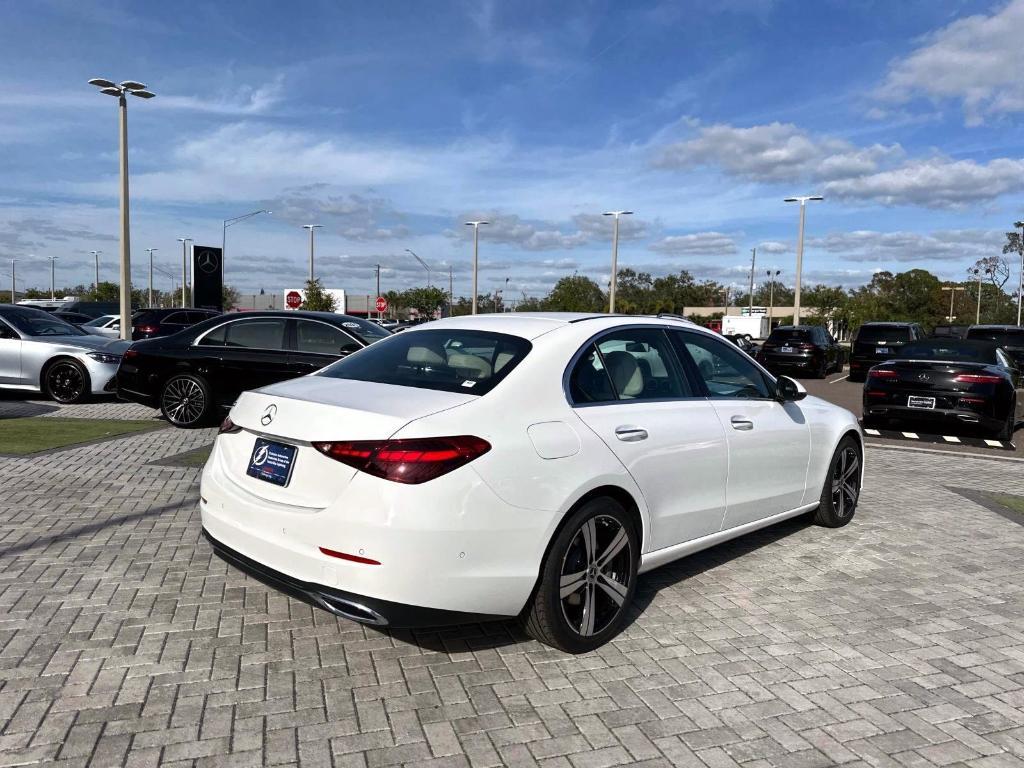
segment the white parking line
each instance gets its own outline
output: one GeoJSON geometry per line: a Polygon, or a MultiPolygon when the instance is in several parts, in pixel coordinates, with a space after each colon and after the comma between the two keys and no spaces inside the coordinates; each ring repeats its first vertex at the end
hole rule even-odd
{"type": "Polygon", "coordinates": [[[1003,443],[1001,441],[986,439],[983,441],[988,445],[994,447],[1002,447],[1003,443]]]}
{"type": "Polygon", "coordinates": [[[871,429],[864,429],[864,433],[875,436],[879,436],[880,435],[880,431],[879,430],[871,429]]]}
{"type": "Polygon", "coordinates": [[[902,432],[901,434],[905,437],[911,439],[919,439],[919,435],[917,433],[909,432],[902,432]]]}
{"type": "Polygon", "coordinates": [[[946,442],[953,443],[961,443],[960,439],[954,436],[943,436],[943,438],[946,442]]]}
{"type": "Polygon", "coordinates": [[[833,384],[839,381],[845,380],[849,378],[849,374],[848,374],[832,380],[831,380],[827,383],[832,384],[833,384]]]}

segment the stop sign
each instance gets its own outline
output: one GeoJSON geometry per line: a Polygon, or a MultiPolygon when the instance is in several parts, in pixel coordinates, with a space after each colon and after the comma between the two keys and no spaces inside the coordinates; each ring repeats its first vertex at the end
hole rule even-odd
{"type": "Polygon", "coordinates": [[[382,313],[387,311],[388,307],[388,302],[386,298],[382,296],[378,296],[376,300],[375,305],[376,311],[382,313]]]}
{"type": "Polygon", "coordinates": [[[302,303],[302,299],[301,294],[297,291],[289,291],[286,296],[286,303],[289,308],[296,309],[300,307],[302,303]]]}

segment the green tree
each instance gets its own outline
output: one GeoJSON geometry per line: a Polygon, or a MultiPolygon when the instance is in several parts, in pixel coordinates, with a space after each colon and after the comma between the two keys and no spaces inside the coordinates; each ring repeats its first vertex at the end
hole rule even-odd
{"type": "Polygon", "coordinates": [[[598,284],[589,278],[575,274],[562,278],[558,281],[544,301],[545,308],[552,311],[599,312],[606,310],[606,300],[605,295],[598,284]]]}
{"type": "Polygon", "coordinates": [[[414,310],[422,317],[432,318],[443,307],[447,305],[448,295],[446,291],[436,286],[411,288],[397,295],[398,305],[401,309],[414,310]]]}
{"type": "Polygon", "coordinates": [[[324,290],[321,282],[318,278],[306,281],[305,290],[305,298],[302,305],[302,309],[313,311],[334,312],[336,309],[336,302],[334,296],[328,293],[324,290]]]}
{"type": "MultiPolygon", "coordinates": [[[[239,306],[241,298],[238,290],[227,284],[222,284],[222,307],[225,312],[239,306]]],[[[156,292],[154,292],[154,301],[156,301],[156,292]]]]}

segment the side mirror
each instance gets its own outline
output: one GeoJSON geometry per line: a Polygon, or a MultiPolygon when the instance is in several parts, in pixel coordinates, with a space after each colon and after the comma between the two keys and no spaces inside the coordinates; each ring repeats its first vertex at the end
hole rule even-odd
{"type": "Polygon", "coordinates": [[[807,395],[805,388],[797,381],[786,376],[779,376],[776,383],[776,399],[782,403],[798,401],[804,399],[807,395]]]}

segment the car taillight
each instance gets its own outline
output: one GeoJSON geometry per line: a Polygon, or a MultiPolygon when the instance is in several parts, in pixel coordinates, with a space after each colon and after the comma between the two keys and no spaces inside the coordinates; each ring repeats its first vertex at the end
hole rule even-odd
{"type": "Polygon", "coordinates": [[[809,350],[813,350],[816,348],[814,344],[804,342],[806,343],[801,343],[797,345],[798,349],[807,351],[809,350]]]}
{"type": "Polygon", "coordinates": [[[218,434],[233,433],[241,432],[242,427],[239,426],[233,423],[229,416],[224,418],[219,428],[218,434]]]}
{"type": "Polygon", "coordinates": [[[873,370],[869,371],[869,376],[873,378],[882,379],[895,379],[899,376],[897,372],[893,370],[884,369],[880,370],[873,370]]]}
{"type": "Polygon", "coordinates": [[[158,327],[154,325],[141,325],[133,327],[133,331],[139,333],[157,333],[158,327]]]}
{"type": "Polygon", "coordinates": [[[138,356],[139,354],[138,350],[133,348],[128,348],[123,354],[123,359],[130,359],[138,356]]]}
{"type": "Polygon", "coordinates": [[[1002,380],[999,376],[980,374],[959,374],[953,380],[958,383],[981,384],[997,384],[1002,380]]]}
{"type": "Polygon", "coordinates": [[[486,440],[473,436],[453,436],[449,437],[399,439],[376,441],[313,442],[313,446],[323,454],[363,472],[391,481],[410,484],[422,483],[436,478],[466,464],[490,450],[491,446],[486,440]]]}

